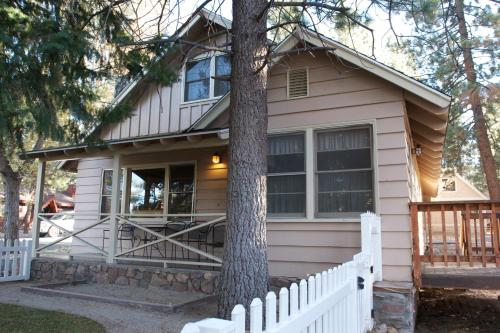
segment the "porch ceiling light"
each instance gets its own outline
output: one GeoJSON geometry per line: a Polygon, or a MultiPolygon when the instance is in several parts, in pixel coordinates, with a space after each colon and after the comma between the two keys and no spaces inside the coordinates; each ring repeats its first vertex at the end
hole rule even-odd
{"type": "Polygon", "coordinates": [[[217,164],[221,162],[221,157],[218,153],[214,153],[212,156],[212,162],[213,164],[217,164]]]}

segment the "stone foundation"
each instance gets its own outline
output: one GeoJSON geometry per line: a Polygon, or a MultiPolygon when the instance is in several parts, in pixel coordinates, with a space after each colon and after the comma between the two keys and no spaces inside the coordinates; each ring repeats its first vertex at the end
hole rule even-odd
{"type": "Polygon", "coordinates": [[[166,269],[153,267],[135,266],[116,264],[106,264],[102,262],[80,261],[72,261],[55,259],[37,258],[32,260],[31,271],[31,279],[38,281],[56,282],[73,281],[85,281],[93,283],[124,285],[141,288],[158,287],[171,290],[182,291],[200,292],[208,295],[212,295],[216,292],[219,282],[219,272],[215,271],[205,271],[185,269],[166,269]]]}
{"type": "Polygon", "coordinates": [[[412,283],[389,282],[375,282],[374,289],[374,314],[376,324],[384,324],[396,328],[400,332],[413,332],[415,327],[416,315],[417,293],[415,288],[412,283]]]}

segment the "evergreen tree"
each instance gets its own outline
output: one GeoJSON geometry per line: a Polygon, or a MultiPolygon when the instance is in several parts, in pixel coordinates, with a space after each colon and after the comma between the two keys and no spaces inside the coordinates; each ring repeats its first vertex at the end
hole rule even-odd
{"type": "Polygon", "coordinates": [[[16,156],[26,150],[41,148],[47,140],[66,143],[92,141],[91,131],[97,124],[114,122],[128,115],[130,108],[125,105],[111,109],[100,100],[99,86],[117,74],[135,75],[142,70],[142,66],[148,59],[155,49],[125,49],[118,46],[132,38],[125,28],[130,19],[118,8],[124,1],[105,2],[92,0],[78,1],[63,0],[41,1],[0,1],[0,171],[5,189],[4,230],[6,239],[17,239],[19,191],[23,176],[28,172],[32,172],[31,161],[20,161],[16,156]]]}
{"type": "Polygon", "coordinates": [[[383,1],[376,2],[389,13],[402,13],[408,21],[415,23],[412,35],[404,35],[395,28],[394,32],[407,52],[413,53],[420,67],[428,73],[427,83],[443,90],[453,97],[445,148],[443,166],[448,169],[455,169],[459,172],[467,174],[480,188],[485,179],[490,199],[500,199],[498,139],[498,126],[495,122],[498,118],[498,64],[499,54],[497,33],[499,16],[497,1],[464,0],[445,1],[439,0],[427,0],[418,2],[408,1],[383,1]]]}

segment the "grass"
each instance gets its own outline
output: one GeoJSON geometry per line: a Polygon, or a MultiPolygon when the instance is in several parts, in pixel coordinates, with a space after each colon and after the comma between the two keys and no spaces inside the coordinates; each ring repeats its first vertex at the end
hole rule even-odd
{"type": "Polygon", "coordinates": [[[0,304],[0,331],[12,333],[43,333],[47,332],[96,333],[105,332],[104,326],[90,319],[61,312],[42,310],[15,305],[5,304],[0,304]]]}

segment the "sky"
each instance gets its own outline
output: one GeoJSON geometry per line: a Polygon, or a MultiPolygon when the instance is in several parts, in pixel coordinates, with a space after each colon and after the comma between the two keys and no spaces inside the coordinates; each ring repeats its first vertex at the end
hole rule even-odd
{"type": "MultiPolygon", "coordinates": [[[[187,20],[195,9],[203,3],[203,0],[181,0],[179,5],[164,9],[164,14],[170,12],[169,20],[163,20],[162,24],[165,31],[171,33],[177,29],[181,24],[187,20]]],[[[386,53],[387,49],[385,45],[393,37],[388,20],[387,15],[380,10],[372,11],[373,17],[373,21],[370,26],[374,29],[376,54],[377,58],[386,53]]],[[[145,0],[141,2],[141,24],[153,33],[157,31],[157,23],[155,19],[158,15],[161,9],[156,0],[145,0]]],[[[206,5],[205,8],[215,12],[227,18],[232,19],[231,0],[213,0],[206,5]]],[[[411,30],[411,26],[405,23],[404,19],[400,17],[393,17],[394,26],[399,32],[406,33],[411,30]]],[[[317,26],[321,33],[331,36],[332,32],[327,25],[321,24],[317,26]]],[[[351,0],[360,8],[364,8],[371,2],[368,0],[351,0]]],[[[178,4],[174,0],[169,3],[178,4]]],[[[367,43],[363,42],[360,44],[364,45],[367,43]]]]}
{"type": "MultiPolygon", "coordinates": [[[[396,40],[389,24],[388,14],[380,9],[372,7],[370,11],[372,22],[368,25],[374,30],[374,54],[376,59],[405,73],[416,78],[423,78],[425,74],[425,68],[416,68],[412,66],[411,59],[401,51],[397,53],[388,47],[388,43],[395,43],[396,40]]],[[[160,3],[167,3],[167,7],[162,10],[168,18],[161,21],[161,30],[169,35],[179,28],[205,0],[181,0],[175,1],[141,0],[140,5],[140,22],[144,29],[156,34],[158,30],[157,19],[162,9],[160,3]]],[[[371,55],[372,38],[366,30],[359,28],[353,33],[354,39],[350,38],[348,34],[339,35],[329,24],[320,23],[317,27],[320,32],[349,46],[364,54],[371,55]]],[[[232,18],[232,0],[212,0],[204,7],[229,19],[232,18]]],[[[392,15],[393,26],[398,34],[411,35],[413,24],[405,19],[404,15],[392,15]]],[[[360,9],[364,9],[371,4],[371,0],[346,0],[347,3],[360,9]]],[[[487,0],[477,0],[481,6],[492,3],[487,0]]]]}

